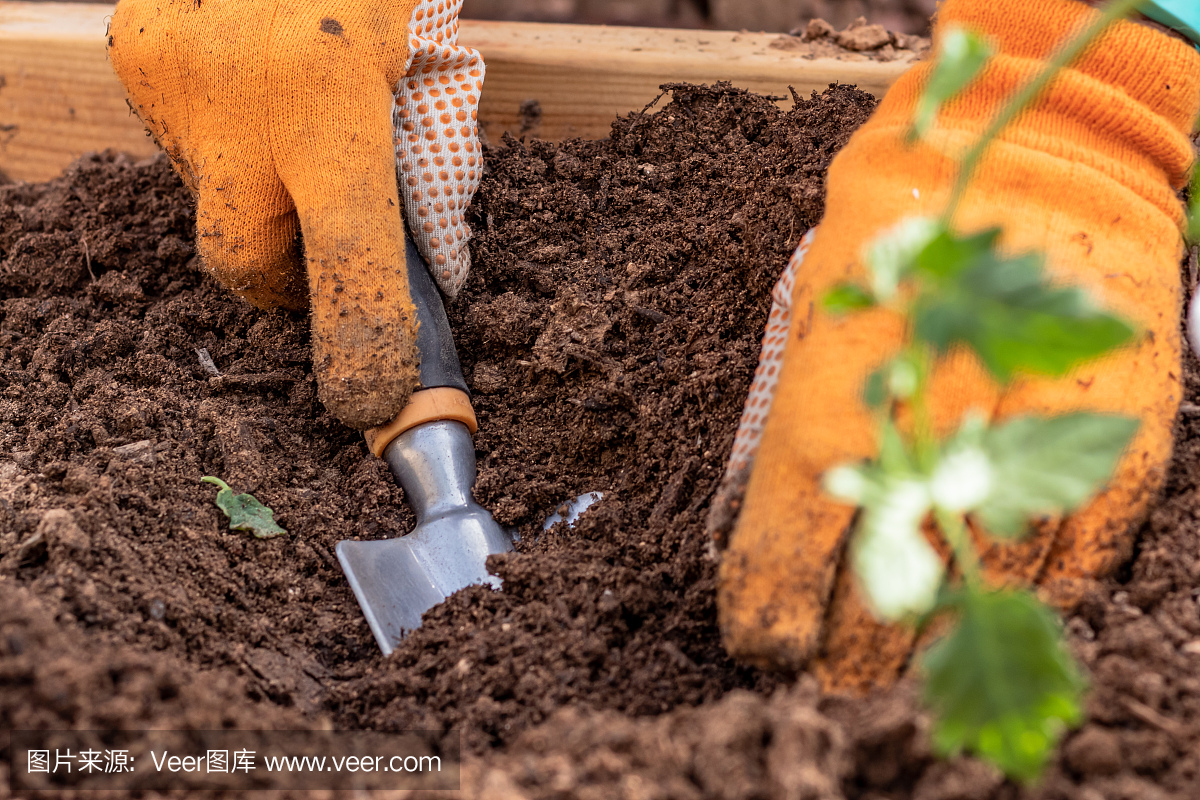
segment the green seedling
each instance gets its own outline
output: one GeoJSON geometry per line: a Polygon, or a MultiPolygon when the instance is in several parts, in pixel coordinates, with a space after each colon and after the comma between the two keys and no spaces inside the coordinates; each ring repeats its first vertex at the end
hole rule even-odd
{"type": "Polygon", "coordinates": [[[229,485],[217,477],[205,476],[202,481],[219,486],[219,491],[215,499],[216,504],[230,520],[229,529],[234,530],[250,531],[259,539],[269,538],[288,532],[274,521],[274,512],[249,493],[235,494],[229,485]]]}
{"type": "Polygon", "coordinates": [[[996,251],[997,231],[958,237],[941,223],[910,221],[875,244],[866,254],[871,286],[837,287],[826,300],[826,307],[846,312],[882,304],[895,309],[911,320],[905,348],[866,379],[863,398],[879,417],[880,455],[873,461],[838,466],[825,475],[826,491],[861,508],[850,551],[852,565],[873,611],[885,621],[915,621],[930,614],[953,614],[958,624],[923,658],[927,700],[939,719],[933,736],[944,753],[973,750],[1015,778],[1031,781],[1039,772],[1066,726],[1079,721],[1083,683],[1066,651],[1053,614],[1026,591],[991,592],[982,582],[968,527],[973,524],[995,538],[1018,539],[1035,520],[1059,518],[1084,504],[1103,486],[1139,426],[1134,418],[1082,412],[1050,417],[1025,416],[994,423],[981,412],[968,415],[952,436],[936,438],[927,411],[929,378],[938,360],[954,348],[969,348],[1001,385],[1024,375],[1056,377],[1135,338],[1133,327],[1099,308],[1083,290],[1051,285],[1038,256],[1003,257],[996,251]],[[958,575],[953,580],[921,529],[931,516],[953,553],[958,575]],[[902,407],[912,411],[912,424],[903,432],[897,420],[902,407]]]}
{"type": "MultiPolygon", "coordinates": [[[[1004,540],[1019,539],[1041,520],[1056,520],[1082,506],[1103,487],[1138,428],[1138,419],[1093,413],[1018,417],[995,423],[982,411],[969,413],[952,436],[935,437],[928,408],[930,377],[938,361],[953,349],[968,348],[1001,386],[1025,376],[1061,377],[1082,363],[1137,340],[1133,326],[1104,310],[1082,289],[1053,284],[1041,254],[1004,255],[999,249],[1000,229],[962,235],[954,231],[956,209],[988,144],[1112,22],[1135,9],[1139,0],[1118,0],[1107,7],[1100,19],[1057,53],[1045,71],[1020,90],[965,153],[948,206],[940,219],[909,218],[866,247],[867,281],[834,287],[822,301],[828,311],[846,315],[877,306],[890,307],[910,322],[902,351],[867,377],[862,396],[879,420],[879,457],[868,462],[840,465],[824,475],[826,492],[860,508],[850,546],[851,565],[874,613],[883,620],[923,624],[936,616],[949,617],[946,633],[918,659],[927,704],[935,714],[934,744],[944,756],[971,750],[1021,782],[1036,780],[1065,729],[1080,722],[1085,681],[1066,648],[1058,618],[1030,592],[1011,589],[995,591],[983,584],[971,530],[1004,540]],[[925,536],[930,519],[954,556],[950,571],[925,536]],[[900,427],[902,411],[911,423],[900,427]]],[[[935,129],[939,110],[984,70],[991,51],[985,41],[968,31],[952,31],[944,38],[925,97],[917,104],[909,139],[927,139],[935,129]]],[[[1191,222],[1194,237],[1200,234],[1200,180],[1196,180],[1191,222]]]]}

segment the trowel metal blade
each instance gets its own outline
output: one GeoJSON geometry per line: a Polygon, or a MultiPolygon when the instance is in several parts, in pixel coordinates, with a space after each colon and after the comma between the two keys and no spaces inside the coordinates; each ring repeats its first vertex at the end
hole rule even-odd
{"type": "MultiPolygon", "coordinates": [[[[390,655],[407,633],[419,627],[424,613],[457,591],[471,585],[489,585],[495,589],[501,588],[500,579],[486,572],[486,561],[489,554],[505,552],[512,550],[510,539],[483,510],[427,521],[407,536],[395,539],[367,541],[344,540],[337,545],[336,553],[354,594],[384,655],[390,655]]],[[[582,494],[567,504],[565,521],[572,526],[581,514],[604,496],[602,492],[582,494]]],[[[565,518],[556,512],[546,521],[545,528],[565,518]]]]}
{"type": "Polygon", "coordinates": [[[446,598],[421,563],[408,537],[371,541],[341,541],[336,548],[336,553],[354,594],[384,655],[389,655],[407,632],[420,626],[423,613],[446,598]]]}
{"type": "Polygon", "coordinates": [[[604,498],[604,492],[590,492],[579,495],[571,501],[561,506],[544,521],[542,530],[546,531],[559,522],[564,520],[569,527],[573,527],[578,518],[593,505],[604,498]]]}

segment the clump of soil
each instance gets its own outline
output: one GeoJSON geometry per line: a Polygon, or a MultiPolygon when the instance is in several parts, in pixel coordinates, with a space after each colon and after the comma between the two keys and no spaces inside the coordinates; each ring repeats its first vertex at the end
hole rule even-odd
{"type": "Polygon", "coordinates": [[[729,661],[719,644],[704,522],[754,367],[773,282],[799,238],[820,217],[828,162],[875,104],[868,95],[840,86],[784,112],[768,99],[721,87],[674,86],[662,109],[618,120],[606,142],[507,142],[490,152],[483,186],[473,209],[475,271],[450,313],[482,426],[476,441],[480,500],[524,536],[517,553],[493,560],[505,591],[465,590],[434,611],[391,660],[381,658],[331,552],[338,539],[402,536],[413,520],[385,467],[316,402],[305,318],[254,310],[202,276],[193,252],[191,201],[163,158],[137,164],[112,154],[85,158],[52,183],[0,186],[0,727],[299,727],[460,730],[473,759],[464,785],[481,797],[589,797],[1134,800],[1182,800],[1200,795],[1200,680],[1194,677],[1200,650],[1200,548],[1194,498],[1200,484],[1200,383],[1190,374],[1174,469],[1133,565],[1068,623],[1093,682],[1088,725],[1068,740],[1041,790],[1021,790],[973,760],[935,761],[910,684],[862,701],[821,697],[807,680],[790,687],[729,661]],[[272,506],[290,535],[262,541],[227,529],[205,475],[217,475],[272,506]],[[564,500],[591,489],[606,495],[573,529],[540,530],[540,522],[564,500]]]}
{"type": "MultiPolygon", "coordinates": [[[[199,680],[195,669],[174,656],[84,636],[55,617],[55,604],[37,596],[27,588],[7,584],[0,593],[0,686],[0,718],[5,729],[48,730],[135,730],[168,729],[200,730],[282,728],[312,724],[295,710],[252,703],[247,697],[245,683],[227,671],[210,671],[199,680]]],[[[0,779],[7,788],[6,764],[0,764],[0,779]]]]}
{"type": "Polygon", "coordinates": [[[824,19],[816,18],[772,42],[770,47],[798,53],[805,59],[830,58],[841,60],[869,60],[885,62],[900,60],[915,61],[927,55],[931,47],[931,40],[926,37],[892,31],[879,24],[871,24],[860,16],[840,31],[824,19]]]}

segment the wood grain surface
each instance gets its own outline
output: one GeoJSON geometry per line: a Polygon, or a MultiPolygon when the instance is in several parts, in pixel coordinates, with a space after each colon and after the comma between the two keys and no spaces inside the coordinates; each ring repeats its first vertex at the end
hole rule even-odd
{"type": "MultiPolygon", "coordinates": [[[[495,143],[504,131],[555,140],[573,136],[603,138],[615,116],[642,109],[658,95],[660,84],[679,81],[710,83],[721,80],[765,94],[787,96],[790,85],[803,95],[834,82],[851,83],[879,95],[912,63],[907,59],[888,62],[810,58],[772,46],[779,34],[505,22],[462,21],[459,41],[482,50],[488,69],[480,116],[486,135],[495,143]]],[[[124,90],[113,74],[105,53],[105,32],[111,5],[76,3],[32,3],[0,1],[0,170],[15,180],[47,180],[82,153],[111,147],[143,157],[157,149],[126,105],[124,90]]]]}

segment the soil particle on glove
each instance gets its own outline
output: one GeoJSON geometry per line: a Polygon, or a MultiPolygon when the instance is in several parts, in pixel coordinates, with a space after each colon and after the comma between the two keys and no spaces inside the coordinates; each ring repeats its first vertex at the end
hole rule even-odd
{"type": "MultiPolygon", "coordinates": [[[[1040,789],[1019,789],[973,759],[935,760],[912,683],[860,700],[820,697],[807,678],[792,686],[730,662],[720,647],[704,522],[754,368],[772,285],[800,237],[820,216],[828,161],[874,106],[870,97],[843,86],[783,111],[770,100],[727,89],[678,86],[656,108],[618,120],[606,142],[508,142],[488,152],[488,170],[473,209],[475,271],[449,311],[478,414],[479,500],[523,534],[517,553],[493,559],[505,591],[469,589],[433,611],[390,660],[381,658],[332,553],[339,539],[402,536],[414,521],[384,466],[317,402],[306,318],[255,310],[203,276],[193,256],[191,199],[164,158],[137,163],[112,155],[86,157],[55,182],[0,186],[0,727],[298,727],[459,730],[472,757],[463,786],[479,797],[846,798],[850,800],[1183,800],[1200,796],[1200,605],[1200,535],[1194,510],[1200,483],[1200,416],[1186,403],[1171,477],[1130,566],[1066,623],[1092,681],[1088,725],[1070,736],[1040,789]],[[264,541],[229,529],[202,475],[216,475],[274,508],[288,535],[264,541]],[[584,490],[606,495],[575,527],[541,531],[541,519],[584,490]]],[[[1200,382],[1188,372],[1188,404],[1196,404],[1200,382]]]]}

